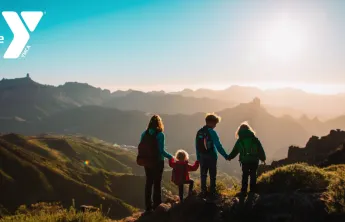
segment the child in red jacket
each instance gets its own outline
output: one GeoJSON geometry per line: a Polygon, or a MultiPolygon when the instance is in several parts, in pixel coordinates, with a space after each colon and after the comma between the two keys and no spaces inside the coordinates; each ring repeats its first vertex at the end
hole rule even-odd
{"type": "Polygon", "coordinates": [[[178,150],[175,155],[175,157],[170,159],[169,161],[169,165],[173,168],[172,177],[172,182],[174,182],[179,188],[179,192],[180,202],[183,202],[183,198],[184,184],[189,184],[189,195],[191,195],[193,190],[194,182],[194,181],[190,179],[189,174],[190,171],[196,171],[199,167],[199,161],[197,161],[192,165],[188,164],[189,157],[188,153],[186,151],[182,150],[178,150]]]}

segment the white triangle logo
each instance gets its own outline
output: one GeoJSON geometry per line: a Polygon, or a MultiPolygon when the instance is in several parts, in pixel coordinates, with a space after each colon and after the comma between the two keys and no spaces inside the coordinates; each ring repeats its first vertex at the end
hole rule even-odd
{"type": "Polygon", "coordinates": [[[39,11],[33,11],[29,12],[25,11],[27,12],[21,12],[21,15],[25,23],[31,32],[33,32],[36,28],[43,15],[43,12],[39,11]]]}

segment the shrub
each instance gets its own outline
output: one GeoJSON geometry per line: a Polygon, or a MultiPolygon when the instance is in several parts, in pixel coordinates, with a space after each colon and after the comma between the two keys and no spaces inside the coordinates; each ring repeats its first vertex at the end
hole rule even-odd
{"type": "Polygon", "coordinates": [[[345,164],[340,164],[342,165],[332,165],[323,169],[328,172],[333,172],[335,173],[342,178],[345,179],[345,164]]]}
{"type": "Polygon", "coordinates": [[[323,191],[327,189],[330,183],[332,175],[321,169],[316,167],[310,166],[306,164],[293,164],[278,168],[277,168],[264,174],[259,177],[258,182],[258,187],[260,192],[265,193],[286,192],[290,192],[298,190],[320,191],[323,191]]]}
{"type": "Polygon", "coordinates": [[[326,202],[328,209],[331,213],[345,213],[345,180],[341,178],[338,178],[333,180],[329,187],[329,189],[327,193],[331,199],[330,201],[326,202]]]}

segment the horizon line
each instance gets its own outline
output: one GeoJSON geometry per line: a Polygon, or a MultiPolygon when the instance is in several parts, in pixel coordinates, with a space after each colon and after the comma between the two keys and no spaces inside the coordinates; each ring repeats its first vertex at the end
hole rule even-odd
{"type": "MultiPolygon", "coordinates": [[[[301,91],[308,94],[321,95],[338,95],[345,94],[345,84],[319,83],[288,82],[265,82],[239,83],[241,82],[226,84],[222,83],[198,84],[187,84],[183,85],[179,84],[171,85],[173,84],[147,85],[124,85],[120,86],[112,85],[96,84],[85,82],[78,81],[68,80],[61,84],[54,84],[44,83],[44,81],[36,80],[38,81],[33,80],[31,75],[28,73],[31,80],[40,84],[54,86],[56,87],[61,86],[67,83],[73,83],[86,84],[90,86],[104,90],[108,90],[112,93],[118,91],[138,91],[146,93],[154,92],[175,93],[181,92],[187,90],[191,90],[195,92],[199,90],[203,90],[222,91],[227,90],[233,87],[244,87],[256,89],[260,90],[264,92],[278,90],[292,90],[301,91]]],[[[1,77],[0,81],[4,80],[8,80],[23,79],[28,77],[26,73],[26,75],[22,77],[10,78],[1,77]]]]}

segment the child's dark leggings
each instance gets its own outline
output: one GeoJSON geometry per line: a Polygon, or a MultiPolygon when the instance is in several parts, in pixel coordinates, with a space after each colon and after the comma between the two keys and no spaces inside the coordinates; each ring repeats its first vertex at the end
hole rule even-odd
{"type": "Polygon", "coordinates": [[[189,184],[189,195],[191,194],[193,190],[194,182],[193,180],[187,180],[189,181],[185,181],[185,183],[178,186],[179,188],[179,194],[180,200],[182,203],[183,199],[184,189],[184,184],[189,184]]]}
{"type": "Polygon", "coordinates": [[[242,164],[242,173],[243,171],[242,178],[242,185],[241,192],[247,192],[248,184],[248,180],[250,176],[250,191],[253,192],[257,192],[256,189],[257,174],[258,164],[256,163],[244,163],[246,164],[242,164]]]}

